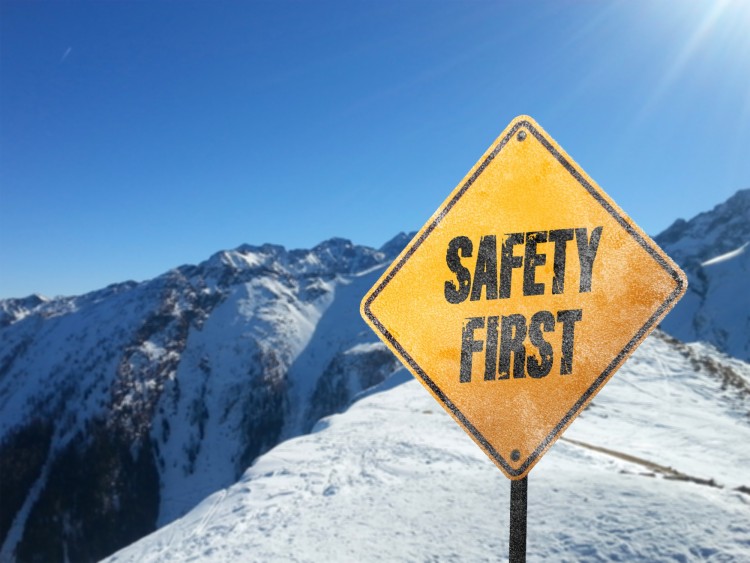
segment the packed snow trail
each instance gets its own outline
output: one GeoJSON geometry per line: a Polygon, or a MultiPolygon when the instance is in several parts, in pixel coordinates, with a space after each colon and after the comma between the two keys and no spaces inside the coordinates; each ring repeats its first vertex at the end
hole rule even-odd
{"type": "MultiPolygon", "coordinates": [[[[653,477],[659,475],[669,479],[681,480],[717,488],[725,488],[722,484],[718,483],[712,479],[705,479],[685,474],[670,467],[660,465],[653,462],[620,452],[563,437],[562,441],[593,451],[597,452],[641,466],[647,472],[639,472],[638,474],[644,476],[653,477]]],[[[750,495],[750,487],[742,485],[733,488],[733,490],[750,495]]]]}

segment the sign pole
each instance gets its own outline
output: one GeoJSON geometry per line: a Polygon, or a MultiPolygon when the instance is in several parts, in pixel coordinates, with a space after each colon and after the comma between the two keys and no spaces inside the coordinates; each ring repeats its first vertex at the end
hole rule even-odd
{"type": "Polygon", "coordinates": [[[518,480],[511,480],[510,514],[509,555],[509,563],[525,563],[526,559],[527,527],[527,498],[528,476],[518,480]]]}

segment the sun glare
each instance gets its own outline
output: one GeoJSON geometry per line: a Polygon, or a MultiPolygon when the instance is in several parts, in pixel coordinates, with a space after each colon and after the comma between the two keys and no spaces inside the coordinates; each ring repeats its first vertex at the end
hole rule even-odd
{"type": "MultiPolygon", "coordinates": [[[[750,1],[740,0],[717,0],[713,1],[669,3],[668,8],[666,4],[652,5],[660,12],[647,14],[643,17],[655,17],[665,23],[661,31],[667,40],[674,43],[673,56],[667,63],[661,76],[643,105],[633,126],[638,127],[651,118],[658,107],[675,89],[680,81],[690,77],[705,80],[707,88],[711,86],[711,74],[721,72],[722,85],[715,84],[716,88],[726,87],[747,89],[750,72],[750,1]]],[[[743,123],[750,121],[750,91],[747,91],[747,100],[738,118],[743,123]]]]}

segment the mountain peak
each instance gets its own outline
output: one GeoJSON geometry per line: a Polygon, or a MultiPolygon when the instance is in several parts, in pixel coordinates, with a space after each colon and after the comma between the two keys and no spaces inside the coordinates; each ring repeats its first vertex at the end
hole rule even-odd
{"type": "Polygon", "coordinates": [[[416,231],[409,233],[401,232],[381,246],[380,250],[387,258],[392,259],[396,257],[416,235],[416,231]]]}
{"type": "Polygon", "coordinates": [[[181,269],[188,275],[209,273],[209,277],[224,281],[238,281],[238,276],[251,276],[265,272],[287,273],[293,275],[316,275],[327,276],[356,273],[367,269],[383,261],[384,256],[382,252],[369,247],[353,244],[350,240],[339,237],[333,237],[318,244],[311,249],[297,249],[287,250],[284,246],[266,243],[259,246],[247,244],[243,244],[232,250],[219,251],[197,267],[185,266],[181,269]]]}
{"type": "Polygon", "coordinates": [[[670,256],[680,264],[684,264],[688,258],[703,262],[737,249],[750,240],[750,188],[740,190],[724,202],[717,205],[711,210],[699,214],[690,220],[678,219],[664,231],[655,237],[655,241],[669,252],[670,256]]]}
{"type": "Polygon", "coordinates": [[[37,294],[33,294],[23,298],[15,298],[0,300],[0,327],[9,325],[35,311],[40,306],[50,301],[47,297],[37,294]]]}

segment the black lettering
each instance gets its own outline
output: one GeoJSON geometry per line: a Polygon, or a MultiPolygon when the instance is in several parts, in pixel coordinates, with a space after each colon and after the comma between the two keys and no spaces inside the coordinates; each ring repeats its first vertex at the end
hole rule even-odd
{"type": "Polygon", "coordinates": [[[574,238],[574,233],[573,229],[559,229],[549,231],[549,241],[554,243],[554,255],[553,268],[554,276],[552,282],[552,294],[560,294],[564,293],[567,242],[574,238]]]}
{"type": "Polygon", "coordinates": [[[590,292],[591,290],[593,264],[597,251],[603,227],[599,226],[592,231],[590,240],[588,240],[586,228],[579,228],[575,229],[580,265],[580,279],[579,292],[590,292]]]}
{"type": "Polygon", "coordinates": [[[511,281],[513,268],[521,268],[523,259],[524,258],[513,255],[513,246],[524,243],[524,233],[510,233],[507,237],[502,246],[501,257],[500,285],[499,298],[509,298],[511,291],[511,281]]]}
{"type": "Polygon", "coordinates": [[[582,319],[582,309],[576,310],[568,310],[558,311],[557,316],[557,321],[563,323],[562,342],[562,352],[560,374],[565,375],[572,373],[574,352],[574,339],[575,323],[582,319]]]}
{"type": "Polygon", "coordinates": [[[521,378],[525,377],[525,370],[526,358],[524,342],[527,330],[525,317],[520,314],[513,314],[511,315],[502,317],[501,328],[500,343],[499,364],[498,368],[499,374],[499,379],[508,379],[510,373],[511,357],[511,353],[513,356],[513,378],[521,378]]]}
{"type": "Polygon", "coordinates": [[[546,264],[546,255],[537,253],[537,244],[547,242],[547,232],[541,232],[529,232],[526,236],[526,241],[524,261],[524,268],[523,291],[524,296],[537,295],[543,295],[545,287],[544,284],[535,282],[535,271],[536,267],[546,264]]]}
{"type": "Polygon", "coordinates": [[[482,351],[483,347],[483,341],[474,339],[474,330],[484,328],[486,320],[482,317],[475,317],[473,318],[468,318],[463,326],[461,358],[460,373],[460,383],[471,382],[472,366],[472,357],[473,353],[482,351]]]}
{"type": "Polygon", "coordinates": [[[499,316],[491,316],[487,318],[487,334],[486,345],[485,368],[485,374],[484,379],[488,381],[496,379],[497,365],[498,328],[499,316]]]}
{"type": "Polygon", "coordinates": [[[463,302],[468,297],[471,283],[471,275],[468,269],[464,267],[461,263],[459,255],[459,249],[461,252],[461,256],[465,258],[472,257],[473,245],[470,239],[465,236],[459,236],[452,239],[449,243],[446,255],[446,261],[450,270],[456,274],[458,285],[451,281],[445,281],[444,290],[445,297],[448,302],[453,304],[457,304],[463,302]]]}
{"type": "Polygon", "coordinates": [[[496,239],[495,235],[488,235],[481,238],[478,253],[470,299],[472,302],[481,299],[482,287],[486,287],[486,299],[498,299],[497,274],[497,258],[496,239]]]}
{"type": "Polygon", "coordinates": [[[555,318],[551,312],[547,311],[539,311],[532,316],[529,326],[529,338],[532,344],[538,348],[540,356],[540,362],[532,355],[527,356],[527,370],[530,377],[535,378],[540,378],[544,377],[550,373],[553,361],[553,349],[550,343],[545,340],[542,331],[547,332],[552,332],[555,328],[555,318]]]}

